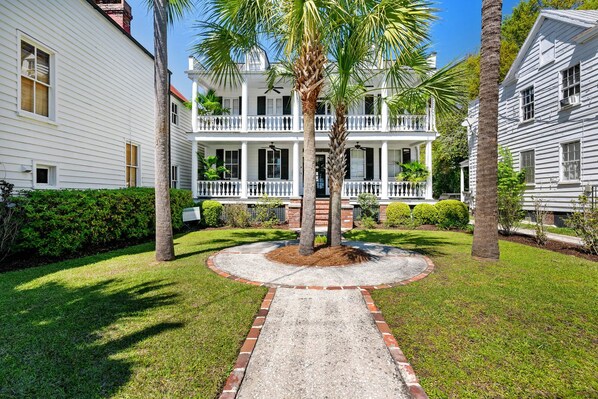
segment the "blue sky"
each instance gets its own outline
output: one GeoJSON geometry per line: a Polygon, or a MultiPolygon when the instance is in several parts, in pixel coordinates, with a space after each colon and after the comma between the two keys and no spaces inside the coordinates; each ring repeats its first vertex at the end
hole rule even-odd
{"type": "MultiPolygon", "coordinates": [[[[481,21],[481,0],[437,0],[437,6],[440,10],[432,29],[432,40],[433,48],[438,54],[438,65],[442,66],[452,60],[466,55],[477,50],[480,45],[481,21]]],[[[190,97],[191,85],[184,72],[187,68],[190,49],[195,39],[196,31],[193,27],[197,16],[190,13],[185,20],[179,22],[169,30],[169,67],[172,72],[172,82],[185,96],[190,97]]],[[[153,53],[153,31],[151,14],[146,11],[144,4],[145,0],[127,0],[131,6],[133,14],[132,29],[132,35],[143,45],[153,53]]],[[[503,13],[508,15],[519,0],[503,0],[503,13]]]]}

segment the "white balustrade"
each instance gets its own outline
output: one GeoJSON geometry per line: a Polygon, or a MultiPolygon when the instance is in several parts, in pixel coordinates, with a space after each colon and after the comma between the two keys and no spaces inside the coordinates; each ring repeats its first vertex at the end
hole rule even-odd
{"type": "Polygon", "coordinates": [[[379,131],[381,128],[381,115],[347,115],[347,129],[350,131],[369,131],[367,130],[379,131]]]}
{"type": "Polygon", "coordinates": [[[390,126],[391,131],[429,131],[428,120],[427,115],[399,115],[391,119],[390,126]]]}
{"type": "Polygon", "coordinates": [[[248,131],[292,131],[292,115],[265,115],[263,116],[248,116],[248,131]]]}
{"type": "Polygon", "coordinates": [[[292,181],[282,180],[273,180],[271,181],[247,181],[248,188],[247,186],[248,197],[260,197],[266,195],[273,197],[292,197],[292,181]]]}
{"type": "Polygon", "coordinates": [[[388,182],[388,196],[391,198],[425,198],[426,189],[426,182],[420,182],[416,183],[400,181],[394,181],[392,182],[388,182]]]}
{"type": "Polygon", "coordinates": [[[206,115],[198,117],[198,131],[237,131],[241,129],[241,125],[242,121],[241,116],[233,115],[235,116],[227,115],[206,115]]]}
{"type": "Polygon", "coordinates": [[[374,195],[380,198],[381,190],[381,181],[357,181],[345,180],[343,184],[342,197],[354,198],[363,193],[369,193],[374,195]]]}
{"type": "Polygon", "coordinates": [[[241,182],[233,180],[221,180],[217,181],[197,181],[198,193],[198,197],[240,197],[241,193],[241,182]]]}

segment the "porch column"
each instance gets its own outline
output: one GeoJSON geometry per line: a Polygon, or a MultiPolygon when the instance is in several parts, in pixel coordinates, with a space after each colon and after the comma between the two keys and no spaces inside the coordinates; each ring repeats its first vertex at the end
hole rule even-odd
{"type": "Polygon", "coordinates": [[[381,199],[388,199],[388,145],[387,141],[383,141],[381,148],[381,160],[380,158],[381,166],[381,177],[380,175],[382,185],[381,190],[381,199]]]}
{"type": "Polygon", "coordinates": [[[300,101],[298,93],[295,91],[293,91],[293,103],[292,114],[293,122],[292,124],[293,128],[293,132],[300,132],[300,106],[299,108],[300,101]]]}
{"type": "Polygon", "coordinates": [[[464,194],[465,185],[464,178],[464,168],[462,165],[460,168],[460,201],[463,202],[465,201],[464,194]]]}
{"type": "Polygon", "coordinates": [[[242,90],[241,113],[241,132],[247,132],[248,130],[248,84],[246,78],[242,82],[242,90]]]}
{"type": "Polygon", "coordinates": [[[426,143],[425,160],[425,164],[428,171],[429,172],[426,184],[426,192],[425,199],[433,199],[432,180],[432,141],[428,140],[426,143]]]}
{"type": "Polygon", "coordinates": [[[244,199],[248,198],[247,184],[248,152],[247,147],[247,142],[243,141],[241,144],[241,198],[244,199]]]}
{"type": "Polygon", "coordinates": [[[192,129],[195,133],[198,129],[198,106],[197,101],[198,87],[198,83],[196,78],[193,78],[192,87],[191,105],[192,107],[192,129]]]}
{"type": "Polygon", "coordinates": [[[382,84],[381,95],[382,99],[381,106],[381,131],[385,132],[389,131],[389,114],[388,105],[386,101],[388,95],[388,91],[386,85],[386,81],[383,81],[382,84]]]}
{"type": "Polygon", "coordinates": [[[195,200],[198,196],[198,154],[197,156],[198,148],[198,143],[194,138],[192,141],[192,152],[191,157],[192,155],[191,179],[191,183],[192,195],[195,200]]]}
{"type": "Polygon", "coordinates": [[[299,142],[295,141],[293,144],[293,170],[292,193],[292,197],[300,197],[299,191],[300,187],[300,159],[299,142]]]}

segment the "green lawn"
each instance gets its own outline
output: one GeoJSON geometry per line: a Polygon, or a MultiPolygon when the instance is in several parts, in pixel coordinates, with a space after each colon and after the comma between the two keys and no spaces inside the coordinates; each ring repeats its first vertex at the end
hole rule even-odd
{"type": "Polygon", "coordinates": [[[63,397],[90,398],[104,397],[215,398],[230,371],[265,293],[265,288],[246,285],[221,278],[204,267],[207,256],[219,249],[245,242],[288,238],[294,236],[290,232],[270,230],[214,230],[186,234],[176,239],[177,261],[160,264],[154,263],[151,243],[98,255],[15,272],[0,274],[0,397],[59,398],[63,397]]]}
{"type": "Polygon", "coordinates": [[[470,254],[472,236],[460,233],[417,231],[353,231],[347,235],[352,239],[379,242],[418,250],[431,256],[436,266],[435,272],[421,281],[405,286],[373,292],[373,296],[431,398],[598,398],[598,263],[505,241],[500,241],[501,261],[495,264],[471,260],[470,254]]]}
{"type": "MultiPolygon", "coordinates": [[[[547,231],[551,233],[570,236],[577,237],[577,235],[573,229],[567,227],[545,226],[546,230],[547,231]]],[[[518,227],[525,229],[532,230],[536,229],[535,228],[535,223],[524,223],[522,222],[518,224],[518,227]]]]}

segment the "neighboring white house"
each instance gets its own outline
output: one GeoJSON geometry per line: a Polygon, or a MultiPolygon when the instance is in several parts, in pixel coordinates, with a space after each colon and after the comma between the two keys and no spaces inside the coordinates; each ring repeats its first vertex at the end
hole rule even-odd
{"type": "MultiPolygon", "coordinates": [[[[16,189],[67,188],[111,188],[154,185],[154,100],[152,55],[130,35],[131,9],[125,0],[101,0],[35,1],[1,0],[0,5],[0,127],[0,178],[15,184],[16,189]]],[[[191,129],[190,111],[184,106],[185,97],[171,86],[171,167],[173,184],[180,188],[191,188],[190,158],[191,145],[186,135],[191,129]]]]}
{"type": "MultiPolygon", "coordinates": [[[[286,204],[302,196],[302,171],[303,131],[301,105],[289,82],[277,82],[272,89],[268,89],[266,72],[270,67],[266,53],[260,49],[247,54],[245,62],[239,65],[244,81],[237,87],[224,87],[217,84],[196,59],[190,57],[188,75],[193,82],[193,93],[197,93],[198,87],[214,89],[230,113],[222,116],[196,116],[193,120],[193,133],[188,136],[193,144],[191,156],[195,162],[197,150],[208,155],[218,155],[229,171],[220,181],[206,181],[196,174],[193,178],[193,192],[195,198],[217,198],[223,201],[251,203],[264,194],[280,197],[286,204]]],[[[431,174],[427,182],[419,183],[397,182],[395,177],[399,171],[399,164],[420,159],[420,147],[425,147],[425,163],[430,171],[432,166],[431,155],[432,142],[437,136],[433,103],[424,115],[401,115],[391,118],[385,101],[378,101],[390,94],[383,88],[368,96],[357,106],[352,108],[347,117],[349,136],[347,155],[347,172],[343,188],[343,197],[354,202],[359,193],[367,192],[375,194],[383,205],[398,200],[413,203],[432,201],[431,174]]],[[[323,102],[319,105],[316,117],[316,139],[317,197],[329,196],[328,180],[325,167],[328,154],[328,133],[334,120],[334,113],[330,106],[323,102]]],[[[371,87],[383,87],[379,73],[372,75],[371,87]]],[[[436,63],[434,56],[430,62],[436,63]]]]}
{"type": "MultiPolygon", "coordinates": [[[[511,151],[517,168],[526,171],[527,187],[524,198],[524,210],[533,211],[532,197],[544,200],[556,224],[562,224],[562,217],[572,210],[572,201],[577,199],[580,194],[595,192],[598,184],[598,11],[562,10],[543,10],[539,16],[500,88],[498,143],[511,151]]],[[[463,124],[469,128],[469,188],[475,204],[477,135],[478,127],[478,101],[470,103],[468,118],[463,124]]]]}

